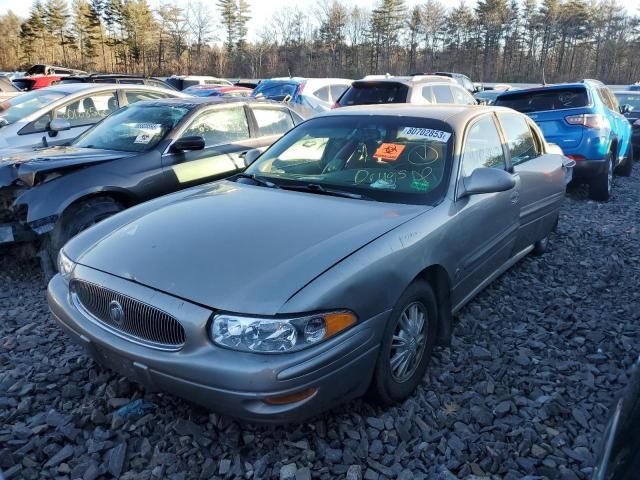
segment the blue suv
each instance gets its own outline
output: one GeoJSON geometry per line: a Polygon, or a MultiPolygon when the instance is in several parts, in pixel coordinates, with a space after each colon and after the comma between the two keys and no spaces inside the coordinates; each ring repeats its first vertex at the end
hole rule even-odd
{"type": "Polygon", "coordinates": [[[595,80],[585,80],[575,83],[558,84],[506,92],[497,97],[495,104],[511,108],[526,114],[538,124],[548,142],[558,144],[566,156],[576,161],[573,174],[574,182],[588,184],[590,197],[595,200],[605,201],[609,199],[613,185],[613,175],[630,176],[633,164],[633,154],[631,140],[631,126],[624,115],[627,104],[620,107],[614,95],[603,83],[595,80]]]}

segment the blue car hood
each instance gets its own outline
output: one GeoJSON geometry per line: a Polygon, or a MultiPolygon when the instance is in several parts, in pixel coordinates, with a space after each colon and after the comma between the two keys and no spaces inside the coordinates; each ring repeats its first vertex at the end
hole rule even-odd
{"type": "Polygon", "coordinates": [[[222,181],[182,192],[147,203],[111,218],[76,237],[64,249],[70,257],[82,264],[212,308],[243,313],[274,315],[290,297],[328,269],[365,245],[428,209],[424,206],[392,204],[281,190],[222,181]]]}

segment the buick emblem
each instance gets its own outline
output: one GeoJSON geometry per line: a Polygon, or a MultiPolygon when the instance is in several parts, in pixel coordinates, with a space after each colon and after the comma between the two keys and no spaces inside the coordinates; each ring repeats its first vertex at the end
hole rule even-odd
{"type": "Polygon", "coordinates": [[[120,326],[124,323],[125,315],[123,308],[117,300],[112,300],[109,305],[109,314],[111,319],[116,325],[120,326]]]}

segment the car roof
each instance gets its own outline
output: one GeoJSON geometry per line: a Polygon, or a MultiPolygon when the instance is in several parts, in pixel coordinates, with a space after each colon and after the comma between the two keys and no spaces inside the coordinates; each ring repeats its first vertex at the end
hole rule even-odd
{"type": "Polygon", "coordinates": [[[368,105],[344,107],[328,111],[321,114],[316,117],[339,116],[388,116],[397,117],[402,116],[434,119],[448,123],[455,127],[462,126],[470,119],[482,113],[497,112],[519,113],[507,108],[494,106],[472,105],[436,104],[425,105],[409,104],[399,104],[394,104],[368,105]]]}
{"type": "Polygon", "coordinates": [[[64,93],[71,94],[84,91],[112,89],[134,89],[138,90],[141,89],[151,91],[165,90],[170,91],[174,94],[178,94],[181,92],[176,92],[169,89],[140,84],[125,84],[103,83],[69,83],[65,84],[59,84],[48,87],[52,90],[64,93]]]}
{"type": "Polygon", "coordinates": [[[409,86],[417,84],[434,83],[438,83],[451,85],[455,85],[459,84],[453,78],[440,75],[421,75],[403,76],[381,75],[368,75],[361,79],[355,81],[354,83],[375,82],[383,82],[402,83],[409,86]]]}
{"type": "Polygon", "coordinates": [[[509,90],[505,91],[500,95],[505,97],[515,95],[531,92],[541,92],[548,91],[559,90],[567,88],[584,88],[586,89],[590,81],[585,82],[563,83],[556,84],[542,85],[538,87],[523,88],[515,90],[509,90]]]}
{"type": "Polygon", "coordinates": [[[234,103],[251,104],[257,104],[276,105],[286,107],[283,103],[270,101],[251,97],[206,97],[187,96],[179,98],[173,98],[150,100],[146,100],[141,102],[137,102],[133,105],[144,103],[146,105],[185,105],[185,104],[197,106],[201,105],[234,103]]]}

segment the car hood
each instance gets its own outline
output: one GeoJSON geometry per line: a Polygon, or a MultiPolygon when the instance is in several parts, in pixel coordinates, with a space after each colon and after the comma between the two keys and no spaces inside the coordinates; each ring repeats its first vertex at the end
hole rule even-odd
{"type": "Polygon", "coordinates": [[[0,187],[9,185],[19,178],[29,185],[34,185],[37,174],[54,171],[58,172],[79,167],[88,164],[103,162],[135,155],[135,153],[100,149],[81,148],[70,146],[56,147],[25,150],[20,152],[7,154],[0,151],[0,187]]]}
{"type": "Polygon", "coordinates": [[[139,214],[127,219],[124,225],[98,238],[89,231],[77,237],[86,249],[73,244],[68,251],[78,263],[124,278],[211,308],[242,313],[272,315],[292,296],[318,276],[363,246],[425,211],[429,207],[372,202],[239,184],[229,181],[222,181],[179,194],[170,202],[160,200],[161,209],[147,203],[138,208],[139,214]]]}

